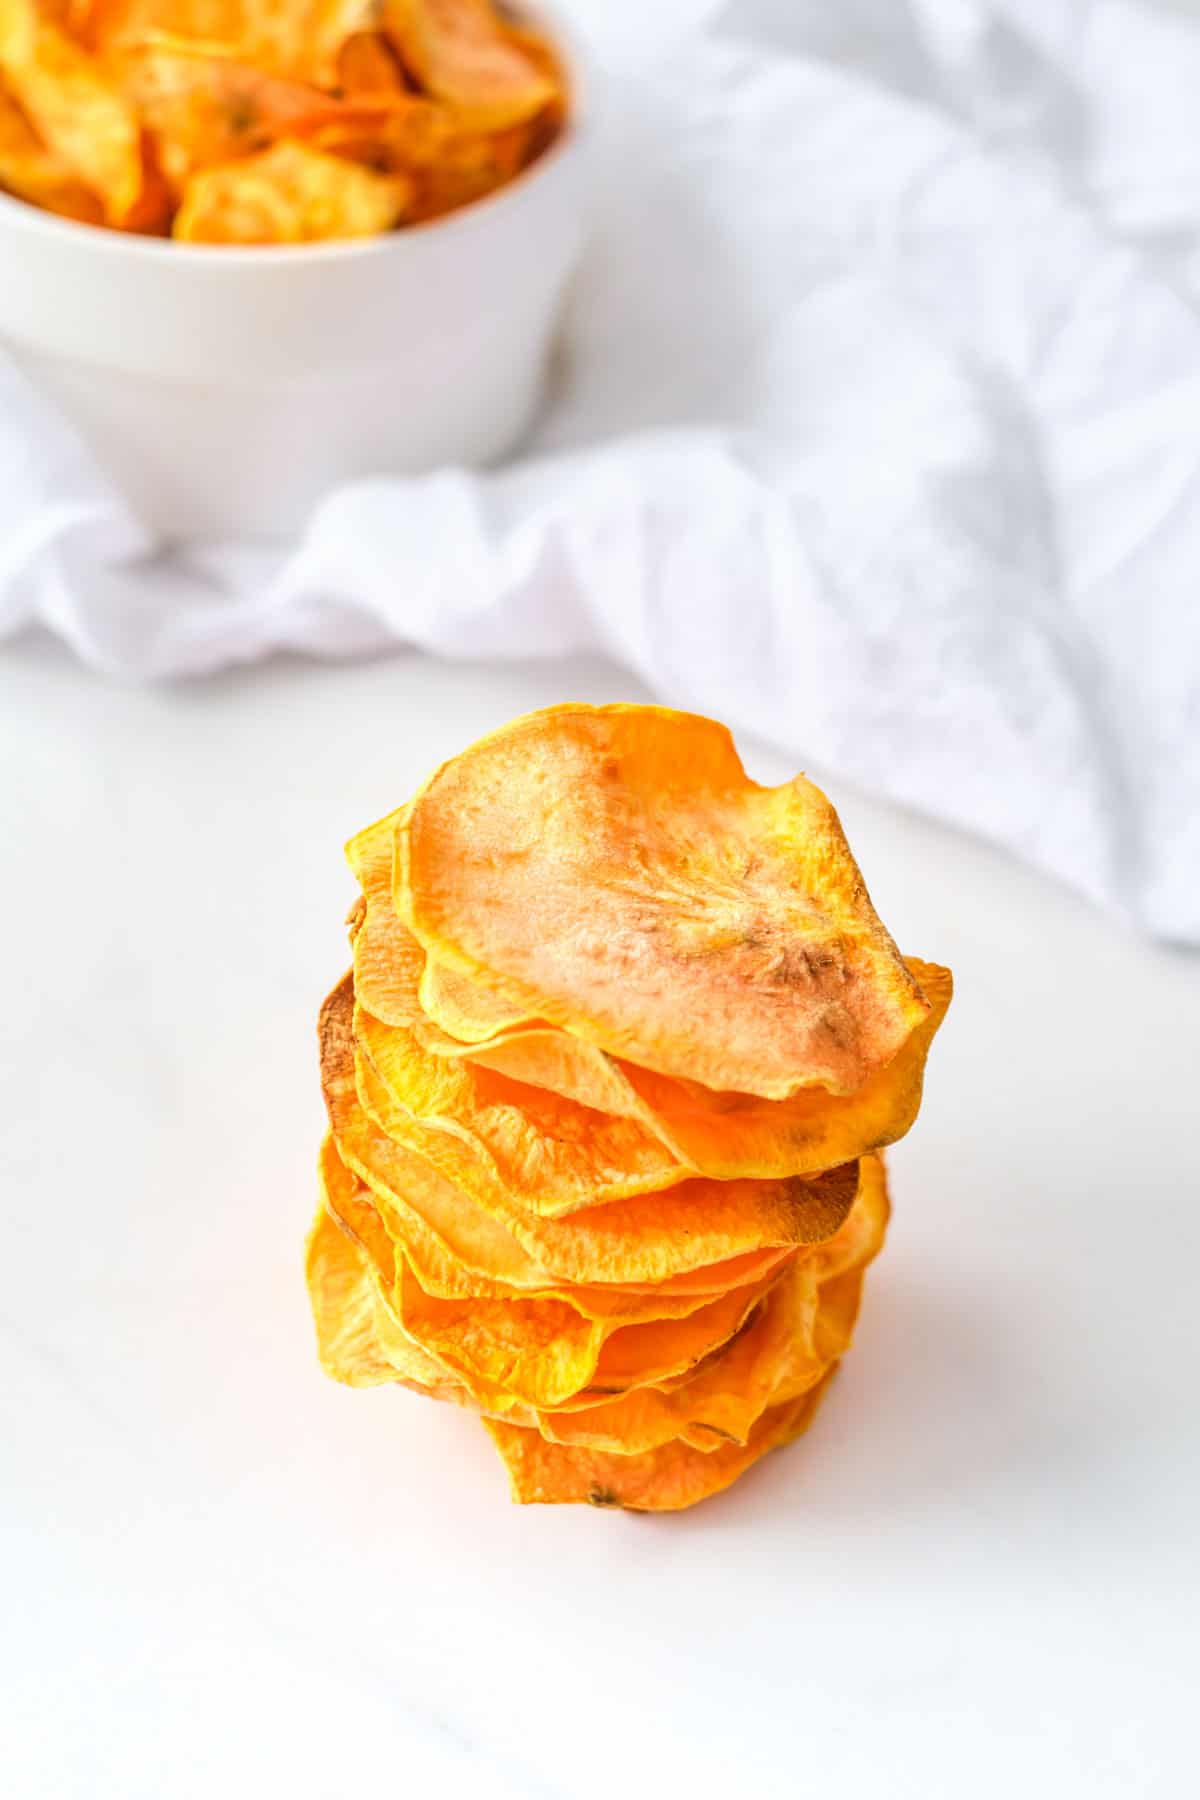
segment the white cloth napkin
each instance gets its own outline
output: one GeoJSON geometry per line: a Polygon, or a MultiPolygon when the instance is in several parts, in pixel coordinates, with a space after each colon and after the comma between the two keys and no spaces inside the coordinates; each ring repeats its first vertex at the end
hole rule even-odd
{"type": "Polygon", "coordinates": [[[988,835],[1163,938],[1200,942],[1200,20],[1194,7],[1119,0],[746,0],[671,0],[646,35],[646,0],[575,0],[615,69],[606,214],[570,320],[567,371],[528,456],[500,473],[363,482],[330,495],[288,552],[225,543],[170,561],[156,557],[73,436],[9,369],[0,366],[0,633],[41,621],[99,669],[140,678],[195,672],[289,647],[333,656],[408,642],[450,657],[609,652],[667,699],[709,711],[864,785],[988,835]]]}

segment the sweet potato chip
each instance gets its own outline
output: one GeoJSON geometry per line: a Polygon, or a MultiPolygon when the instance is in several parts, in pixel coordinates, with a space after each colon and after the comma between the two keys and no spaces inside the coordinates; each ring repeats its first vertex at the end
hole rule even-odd
{"type": "Polygon", "coordinates": [[[712,1450],[724,1442],[745,1443],[765,1409],[794,1399],[814,1385],[849,1346],[865,1269],[881,1248],[889,1209],[882,1163],[873,1157],[864,1159],[860,1193],[846,1222],[831,1243],[796,1259],[768,1293],[748,1329],[703,1363],[683,1383],[641,1387],[623,1396],[580,1409],[539,1412],[538,1428],[548,1441],[625,1455],[645,1453],[679,1437],[699,1450],[712,1450]]]}
{"type": "Polygon", "coordinates": [[[527,121],[556,99],[559,84],[506,27],[489,0],[384,0],[382,18],[384,29],[406,65],[427,92],[454,105],[463,122],[478,130],[495,131],[527,121]]]}
{"type": "Polygon", "coordinates": [[[418,1347],[387,1331],[386,1315],[363,1252],[329,1214],[321,1208],[311,1230],[307,1248],[306,1267],[321,1364],[334,1379],[351,1386],[371,1386],[394,1382],[410,1386],[437,1398],[458,1398],[459,1389],[439,1364],[418,1347]],[[383,1347],[390,1337],[390,1354],[383,1347]]]}
{"type": "Polygon", "coordinates": [[[485,738],[436,772],[413,801],[397,832],[396,905],[427,954],[485,982],[503,1001],[657,1073],[779,1100],[812,1087],[850,1094],[893,1058],[930,1008],[873,909],[830,802],[803,777],[771,790],[748,780],[727,730],[708,720],[655,707],[579,705],[535,713],[485,738]]]}
{"type": "Polygon", "coordinates": [[[601,1114],[542,1088],[524,1086],[481,1066],[429,1056],[413,1033],[385,1025],[357,1007],[354,1019],[356,1046],[388,1094],[387,1114],[375,1111],[376,1122],[415,1150],[427,1150],[430,1130],[452,1135],[473,1154],[461,1167],[480,1172],[468,1190],[485,1207],[497,1182],[514,1206],[554,1219],[600,1204],[663,1189],[690,1177],[690,1173],[655,1135],[634,1120],[601,1114]]]}
{"type": "Polygon", "coordinates": [[[355,996],[361,1006],[383,1023],[410,1030],[420,1017],[420,1008],[413,1009],[413,996],[419,987],[425,954],[403,925],[392,903],[392,875],[395,833],[406,809],[401,808],[355,835],[344,847],[347,860],[362,889],[362,906],[352,914],[353,983],[355,996]]]}
{"type": "Polygon", "coordinates": [[[651,1288],[549,1283],[539,1288],[523,1288],[496,1280],[466,1267],[411,1208],[401,1213],[367,1188],[344,1164],[331,1136],[322,1145],[319,1170],[323,1207],[366,1252],[386,1291],[395,1288],[398,1253],[406,1258],[427,1295],[450,1300],[537,1298],[559,1300],[571,1305],[584,1319],[615,1320],[623,1324],[688,1317],[719,1296],[763,1283],[767,1278],[781,1272],[798,1252],[772,1252],[702,1272],[713,1277],[712,1285],[690,1287],[685,1279],[651,1288]]]}
{"type": "Polygon", "coordinates": [[[724,1444],[709,1452],[675,1441],[640,1455],[625,1456],[551,1444],[538,1431],[495,1420],[484,1421],[508,1469],[513,1499],[521,1503],[579,1503],[649,1512],[682,1510],[728,1487],[767,1452],[800,1436],[811,1421],[829,1381],[828,1375],[809,1392],[788,1403],[767,1411],[755,1426],[746,1445],[724,1444]]]}
{"type": "Polygon", "coordinates": [[[332,87],[337,83],[342,48],[350,38],[370,26],[377,0],[277,0],[266,6],[258,0],[91,0],[86,19],[71,28],[95,50],[106,52],[159,43],[194,47],[201,52],[222,52],[269,74],[332,87]]]}
{"type": "Polygon", "coordinates": [[[98,197],[80,181],[72,168],[62,157],[42,143],[15,100],[0,82],[0,188],[21,199],[52,213],[94,224],[102,222],[103,209],[98,197]]]}
{"type": "Polygon", "coordinates": [[[347,978],[327,1000],[321,1018],[322,1061],[331,1126],[344,1160],[377,1193],[404,1200],[432,1222],[432,1214],[500,1226],[531,1263],[560,1281],[628,1284],[654,1283],[752,1251],[823,1242],[834,1234],[849,1210],[857,1187],[857,1166],[849,1165],[810,1179],[714,1183],[696,1177],[667,1190],[585,1209],[566,1219],[543,1218],[515,1206],[498,1181],[492,1180],[470,1147],[450,1133],[426,1127],[399,1112],[362,1054],[355,1058],[352,986],[347,978]],[[359,1097],[348,1090],[347,1071],[354,1067],[359,1097]],[[407,1143],[390,1135],[403,1132],[407,1143]]]}
{"type": "MultiPolygon", "coordinates": [[[[449,1183],[437,1183],[397,1146],[391,1172],[414,1171],[414,1183],[421,1189],[421,1212],[395,1191],[370,1188],[348,1161],[368,1147],[367,1123],[357,1104],[352,1068],[348,1075],[330,1076],[326,1083],[326,1101],[342,1129],[341,1145],[331,1137],[321,1163],[328,1209],[377,1250],[382,1243],[401,1247],[429,1292],[449,1298],[563,1295],[568,1287],[538,1265],[495,1220],[462,1205],[462,1198],[449,1183]],[[370,1234],[362,1226],[365,1206],[375,1215],[370,1234]]],[[[795,1251],[774,1248],[745,1254],[679,1274],[659,1284],[568,1284],[573,1304],[587,1316],[607,1317],[633,1300],[650,1299],[654,1318],[681,1315],[708,1299],[759,1280],[785,1265],[795,1251]]],[[[381,1267],[391,1262],[391,1250],[378,1256],[381,1267]]]]}
{"type": "Polygon", "coordinates": [[[0,0],[0,71],[41,140],[101,200],[107,221],[123,225],[138,203],[143,181],[140,123],[133,109],[105,74],[65,32],[40,17],[34,0],[0,0]]]}
{"type": "Polygon", "coordinates": [[[662,1139],[684,1165],[720,1180],[746,1175],[765,1177],[806,1173],[888,1146],[907,1133],[919,1112],[928,1051],[953,996],[950,971],[910,958],[907,967],[930,1003],[930,1009],[894,1057],[851,1095],[832,1095],[821,1089],[805,1089],[783,1101],[768,1101],[747,1093],[719,1092],[649,1071],[603,1052],[554,1027],[529,1025],[476,1045],[455,1045],[442,1034],[418,1027],[421,1039],[433,1056],[467,1058],[520,1082],[539,1085],[618,1116],[636,1119],[662,1139]]]}
{"type": "Polygon", "coordinates": [[[335,62],[337,88],[348,96],[372,96],[404,94],[408,91],[401,68],[383,35],[374,31],[360,30],[347,35],[338,47],[335,62]]]}
{"type": "Polygon", "coordinates": [[[559,1029],[531,1019],[524,1008],[511,1005],[490,991],[479,979],[447,966],[430,956],[425,957],[420,979],[419,1000],[421,1010],[429,1020],[456,1041],[456,1046],[487,1045],[510,1034],[528,1032],[531,1027],[539,1028],[542,1035],[555,1032],[559,1029]]]}
{"type": "Polygon", "coordinates": [[[360,116],[342,101],[303,84],[269,75],[256,67],[203,47],[160,40],[130,49],[111,61],[115,80],[155,137],[160,163],[175,192],[181,192],[189,175],[199,169],[252,157],[282,138],[303,136],[352,117],[361,128],[360,116]]]}
{"type": "Polygon", "coordinates": [[[370,236],[390,229],[402,217],[411,196],[411,187],[402,176],[379,174],[346,160],[284,138],[262,153],[235,163],[201,170],[188,178],[174,225],[174,236],[185,241],[234,244],[291,243],[370,236]]]}
{"type": "Polygon", "coordinates": [[[336,1224],[338,1243],[317,1229],[310,1258],[320,1251],[344,1285],[322,1300],[314,1291],[314,1306],[327,1305],[330,1321],[318,1324],[326,1337],[337,1337],[335,1350],[322,1351],[328,1364],[338,1361],[338,1377],[355,1385],[398,1379],[430,1388],[450,1378],[478,1404],[501,1413],[515,1405],[553,1406],[569,1399],[592,1380],[620,1389],[665,1378],[693,1366],[734,1334],[764,1294],[783,1276],[770,1275],[753,1286],[690,1307],[682,1319],[641,1321],[617,1313],[588,1319],[569,1299],[545,1295],[501,1299],[478,1295],[451,1301],[424,1292],[403,1254],[397,1256],[370,1201],[361,1201],[324,1155],[322,1216],[336,1224]],[[339,1305],[346,1316],[341,1325],[335,1316],[339,1305]]]}
{"type": "Polygon", "coordinates": [[[895,1057],[850,1097],[807,1088],[784,1101],[765,1101],[754,1095],[720,1092],[645,1071],[555,1027],[540,1023],[519,1024],[499,1005],[490,1011],[483,984],[426,959],[390,904],[393,845],[404,808],[356,836],[346,851],[363,889],[363,909],[353,934],[356,993],[375,1018],[412,1033],[429,1056],[474,1062],[527,1087],[538,1085],[613,1117],[635,1120],[661,1140],[683,1166],[716,1179],[775,1178],[818,1171],[895,1142],[909,1130],[919,1109],[927,1053],[953,993],[949,971],[911,958],[907,966],[931,1006],[895,1057]],[[450,1019],[485,1041],[466,1044],[449,1035],[450,1019]]]}
{"type": "Polygon", "coordinates": [[[495,1413],[516,1403],[534,1407],[555,1407],[589,1387],[621,1392],[680,1375],[714,1352],[736,1332],[775,1278],[713,1300],[682,1319],[628,1324],[619,1319],[588,1320],[564,1300],[542,1299],[446,1301],[426,1294],[402,1258],[392,1301],[402,1330],[452,1372],[479,1403],[495,1413]]]}

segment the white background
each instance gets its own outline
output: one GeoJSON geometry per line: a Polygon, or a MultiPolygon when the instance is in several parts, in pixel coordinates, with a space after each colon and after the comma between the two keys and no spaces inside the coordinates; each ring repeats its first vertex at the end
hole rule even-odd
{"type": "MultiPolygon", "coordinates": [[[[1200,1191],[1195,1091],[1200,964],[1139,943],[1037,876],[952,833],[834,789],[878,906],[906,950],[954,965],[959,997],[932,1056],[927,1104],[914,1136],[893,1157],[897,1216],[850,1361],[810,1436],[695,1513],[665,1519],[510,1506],[502,1469],[474,1420],[409,1395],[341,1390],[317,1373],[300,1266],[321,1123],[312,1032],[318,1000],[346,964],[344,837],[400,800],[435,761],[513,713],[554,699],[638,697],[628,681],[592,664],[486,671],[407,658],[341,668],[290,663],[151,693],[101,683],[46,646],[22,644],[0,666],[4,1266],[2,1296],[3,1790],[21,1799],[184,1800],[212,1796],[647,1796],[814,1795],[822,1800],[1171,1797],[1195,1794],[1200,1191]]],[[[748,743],[756,775],[790,772],[748,743]]]]}

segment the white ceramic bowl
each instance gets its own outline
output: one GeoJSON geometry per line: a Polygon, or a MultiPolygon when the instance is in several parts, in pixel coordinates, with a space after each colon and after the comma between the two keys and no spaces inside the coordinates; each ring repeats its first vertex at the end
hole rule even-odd
{"type": "Polygon", "coordinates": [[[562,138],[511,185],[447,218],[371,240],[240,249],[136,238],[58,219],[0,194],[0,340],[30,378],[72,419],[151,529],[168,541],[227,533],[273,538],[294,532],[323,493],[348,477],[418,472],[449,464],[484,465],[515,445],[533,416],[566,283],[581,248],[588,206],[586,94],[578,54],[553,10],[531,7],[567,56],[573,88],[573,118],[562,138]]]}

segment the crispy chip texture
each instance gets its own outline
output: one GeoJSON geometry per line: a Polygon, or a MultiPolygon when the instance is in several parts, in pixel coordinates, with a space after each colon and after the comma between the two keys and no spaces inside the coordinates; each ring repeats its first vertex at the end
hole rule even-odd
{"type": "Polygon", "coordinates": [[[377,1122],[392,1135],[424,1149],[431,1129],[456,1137],[473,1155],[487,1184],[500,1183],[512,1202],[546,1217],[559,1217],[605,1202],[665,1188],[688,1178],[690,1173],[655,1135],[632,1119],[615,1117],[581,1106],[543,1088],[525,1087],[483,1067],[429,1056],[413,1033],[384,1025],[360,1009],[356,1010],[354,1031],[359,1052],[387,1093],[387,1107],[372,1112],[377,1122]]]}
{"type": "Polygon", "coordinates": [[[771,790],[747,778],[727,730],[709,720],[652,707],[556,707],[515,721],[441,768],[418,794],[398,827],[396,905],[429,955],[484,982],[503,999],[645,1069],[778,1100],[809,1086],[849,1094],[894,1057],[930,1007],[876,915],[830,802],[803,777],[771,790]]]}
{"type": "Polygon", "coordinates": [[[78,177],[66,160],[40,140],[27,117],[0,80],[0,188],[47,211],[95,225],[103,220],[103,207],[98,197],[78,177]]]}
{"type": "Polygon", "coordinates": [[[497,1006],[479,1043],[466,1043],[450,1036],[444,1007],[436,1024],[430,1015],[438,997],[457,996],[472,1009],[472,1021],[482,1026],[487,1004],[473,1005],[480,981],[451,973],[427,958],[401,922],[391,901],[393,847],[403,810],[360,833],[346,849],[364,892],[353,933],[356,993],[374,1018],[408,1034],[431,1057],[470,1062],[510,1077],[524,1091],[537,1085],[599,1113],[636,1121],[664,1144],[681,1166],[721,1180],[749,1176],[772,1178],[812,1173],[893,1143],[908,1131],[919,1109],[927,1053],[953,994],[949,970],[913,959],[906,965],[929,1002],[929,1010],[894,1057],[850,1096],[835,1096],[821,1089],[804,1089],[785,1101],[767,1102],[754,1095],[718,1092],[642,1069],[554,1026],[535,1022],[517,1025],[497,1006]]]}
{"type": "Polygon", "coordinates": [[[40,16],[34,0],[0,0],[0,71],[42,143],[101,201],[106,220],[123,226],[136,207],[144,184],[140,126],[136,113],[101,69],[64,31],[40,16]]]}
{"type": "Polygon", "coordinates": [[[396,1253],[404,1254],[427,1293],[445,1299],[543,1298],[564,1300],[588,1319],[620,1319],[624,1324],[687,1316],[718,1296],[753,1285],[782,1270],[798,1252],[788,1249],[751,1253],[653,1286],[572,1284],[557,1282],[545,1272],[532,1268],[528,1285],[498,1280],[460,1260],[451,1247],[412,1208],[399,1208],[377,1195],[346,1166],[331,1134],[322,1145],[319,1170],[323,1206],[364,1247],[389,1290],[395,1283],[396,1253]]]}
{"type": "Polygon", "coordinates": [[[186,241],[235,244],[295,243],[326,239],[370,236],[389,229],[401,218],[412,192],[403,177],[379,174],[301,143],[284,139],[257,156],[194,173],[186,182],[174,226],[174,236],[186,241]]]}
{"type": "Polygon", "coordinates": [[[370,1386],[397,1382],[438,1398],[455,1398],[455,1384],[439,1364],[389,1326],[387,1313],[371,1275],[368,1256],[323,1208],[318,1213],[309,1238],[306,1267],[322,1366],[335,1379],[351,1386],[370,1386]]]}
{"type": "Polygon", "coordinates": [[[595,1506],[650,1512],[682,1510],[727,1488],[768,1451],[793,1440],[809,1426],[829,1377],[805,1394],[764,1413],[745,1445],[730,1443],[711,1451],[699,1450],[678,1439],[642,1454],[618,1455],[551,1444],[533,1429],[495,1420],[484,1421],[507,1467],[514,1500],[523,1503],[587,1503],[595,1506]]]}
{"type": "MultiPolygon", "coordinates": [[[[318,1026],[329,1132],[320,1157],[321,1210],[309,1246],[309,1278],[323,1366],[347,1385],[400,1384],[475,1410],[496,1442],[516,1500],[672,1512],[715,1494],[806,1428],[853,1338],[867,1269],[882,1247],[891,1210],[882,1150],[910,1129],[920,1104],[928,1052],[952,998],[949,970],[900,956],[874,911],[830,804],[802,778],[772,790],[749,781],[722,726],[660,708],[563,706],[519,720],[443,765],[411,801],[351,838],[346,853],[361,890],[347,918],[354,966],[325,1002],[318,1026]]],[[[365,93],[391,77],[366,43],[346,57],[365,93]]],[[[449,0],[424,12],[441,26],[459,15],[449,0]]]]}
{"type": "Polygon", "coordinates": [[[182,193],[189,175],[195,170],[254,157],[280,139],[318,130],[361,115],[346,103],[299,83],[266,74],[251,64],[189,44],[158,41],[132,48],[113,61],[112,67],[124,93],[154,136],[161,164],[175,192],[182,193]]]}
{"type": "Polygon", "coordinates": [[[711,1450],[728,1441],[744,1445],[763,1412],[809,1391],[850,1346],[865,1269],[881,1248],[889,1211],[886,1180],[878,1157],[864,1160],[862,1186],[850,1216],[831,1243],[796,1259],[770,1289],[749,1326],[724,1349],[701,1363],[682,1383],[646,1386],[585,1408],[539,1411],[537,1427],[550,1442],[624,1455],[641,1454],[678,1438],[699,1450],[711,1450]]]}
{"type": "Polygon", "coordinates": [[[46,210],[119,229],[212,244],[278,244],[370,236],[441,217],[508,184],[563,133],[568,113],[565,70],[553,46],[535,29],[516,22],[484,0],[142,0],[0,0],[0,187],[46,210]]]}
{"type": "Polygon", "coordinates": [[[331,1127],[344,1160],[374,1191],[390,1201],[404,1200],[429,1221],[453,1219],[477,1237],[489,1236],[488,1253],[497,1256],[490,1272],[511,1280],[505,1270],[525,1264],[566,1282],[649,1284],[751,1252],[822,1242],[833,1235],[848,1212],[858,1185],[857,1165],[846,1165],[810,1179],[716,1183],[696,1177],[661,1191],[589,1207],[563,1219],[543,1217],[518,1205],[468,1144],[452,1133],[423,1125],[394,1106],[369,1062],[355,1052],[352,987],[348,979],[336,988],[323,1009],[320,1028],[323,1076],[331,1127]]]}
{"type": "Polygon", "coordinates": [[[516,35],[509,32],[489,0],[383,0],[383,27],[406,65],[429,93],[453,105],[461,119],[479,129],[495,130],[523,123],[555,99],[557,84],[516,35]]]}

